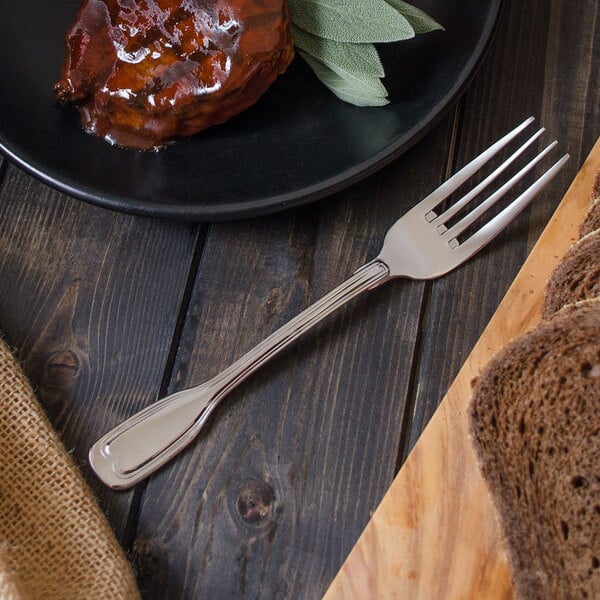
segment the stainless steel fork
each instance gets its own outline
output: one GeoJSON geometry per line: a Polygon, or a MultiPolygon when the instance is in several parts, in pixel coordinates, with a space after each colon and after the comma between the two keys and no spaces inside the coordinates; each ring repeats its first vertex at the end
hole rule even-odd
{"type": "Polygon", "coordinates": [[[488,196],[454,224],[448,223],[534,143],[544,130],[540,129],[517,149],[510,157],[449,208],[438,214],[436,207],[535,120],[531,116],[463,168],[398,220],[387,233],[380,255],[359,269],[347,280],[272,334],[228,368],[204,384],[172,394],[137,413],[102,437],[90,449],[89,460],[94,471],[105,484],[114,489],[125,489],[142,480],[168,461],[195,438],[221,400],[235,387],[284,348],[332,312],[361,293],[396,277],[423,279],[436,278],[449,272],[470,258],[504,229],[554,176],[570,157],[565,155],[499,213],[472,234],[467,231],[484,212],[504,195],[556,145],[555,141],[538,154],[492,194],[488,196]],[[458,239],[464,233],[467,239],[458,239]]]}

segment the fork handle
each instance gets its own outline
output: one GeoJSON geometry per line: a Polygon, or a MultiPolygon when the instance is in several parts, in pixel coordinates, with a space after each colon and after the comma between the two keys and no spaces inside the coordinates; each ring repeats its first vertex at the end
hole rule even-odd
{"type": "Polygon", "coordinates": [[[349,278],[277,330],[226,369],[204,384],[175,393],[162,399],[139,412],[107,433],[92,446],[89,453],[90,464],[100,479],[112,489],[125,489],[131,487],[148,476],[172,458],[195,438],[219,403],[229,392],[277,354],[330,314],[363,292],[379,285],[390,278],[390,271],[386,263],[378,258],[360,268],[349,278]]]}

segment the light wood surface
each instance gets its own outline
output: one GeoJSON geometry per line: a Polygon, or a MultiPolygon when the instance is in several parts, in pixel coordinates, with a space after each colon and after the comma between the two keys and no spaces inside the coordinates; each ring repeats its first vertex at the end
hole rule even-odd
{"type": "Polygon", "coordinates": [[[599,139],[557,210],[427,427],[326,594],[326,600],[355,598],[466,599],[474,598],[501,599],[512,597],[510,570],[494,505],[478,466],[475,452],[470,440],[469,405],[473,380],[497,350],[514,337],[528,331],[539,322],[542,296],[545,282],[559,260],[578,236],[578,228],[589,206],[590,192],[595,174],[600,168],[600,141],[599,139]]]}

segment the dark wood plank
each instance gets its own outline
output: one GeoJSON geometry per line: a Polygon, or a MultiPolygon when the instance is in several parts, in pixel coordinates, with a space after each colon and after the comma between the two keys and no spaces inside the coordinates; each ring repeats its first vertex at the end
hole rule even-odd
{"type": "MultiPolygon", "coordinates": [[[[318,597],[323,593],[393,478],[410,382],[411,364],[419,320],[423,283],[393,282],[348,306],[243,385],[216,414],[201,439],[151,480],[143,499],[135,550],[142,589],[148,598],[318,597]]],[[[179,354],[173,389],[204,381],[348,275],[378,251],[386,229],[443,175],[453,118],[401,160],[352,190],[301,211],[243,223],[214,226],[206,247],[179,354]]]]}
{"type": "Polygon", "coordinates": [[[197,238],[197,228],[189,225],[168,223],[114,213],[83,204],[51,190],[13,167],[9,167],[0,195],[0,331],[16,350],[26,372],[35,385],[40,399],[67,447],[84,470],[119,536],[124,536],[131,495],[109,493],[89,472],[85,463],[89,446],[101,434],[128,415],[156,398],[163,376],[197,238]]]}
{"type": "Polygon", "coordinates": [[[600,59],[600,4],[594,0],[577,1],[573,0],[554,0],[551,4],[548,37],[545,47],[546,55],[541,114],[543,121],[565,141],[573,157],[568,169],[562,175],[563,181],[570,181],[591,150],[600,133],[600,83],[597,76],[600,59]]]}
{"type": "MultiPolygon", "coordinates": [[[[412,447],[482,332],[593,144],[600,130],[598,110],[598,80],[590,75],[598,61],[600,41],[595,27],[581,30],[566,16],[576,9],[573,2],[533,3],[525,11],[521,3],[510,1],[506,5],[496,40],[491,53],[466,95],[457,158],[461,165],[504,132],[532,113],[548,131],[543,139],[547,144],[555,138],[560,141],[560,150],[552,154],[557,160],[561,152],[571,151],[572,159],[526,214],[521,216],[494,244],[458,271],[432,285],[430,312],[424,341],[419,390],[408,450],[412,447]]],[[[596,23],[600,6],[593,0],[577,3],[577,12],[585,22],[596,23]]],[[[542,166],[547,168],[552,161],[545,161],[542,166]]]]}

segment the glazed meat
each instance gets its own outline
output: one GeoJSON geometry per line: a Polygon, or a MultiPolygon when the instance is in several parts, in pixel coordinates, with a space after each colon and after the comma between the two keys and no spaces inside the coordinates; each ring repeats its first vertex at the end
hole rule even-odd
{"type": "Polygon", "coordinates": [[[90,133],[104,138],[111,143],[138,149],[156,148],[175,138],[191,135],[212,125],[221,123],[255,103],[279,74],[283,73],[293,58],[293,46],[286,0],[84,0],[73,25],[66,35],[66,56],[60,79],[53,89],[62,104],[78,107],[81,115],[83,127],[90,133]]]}

